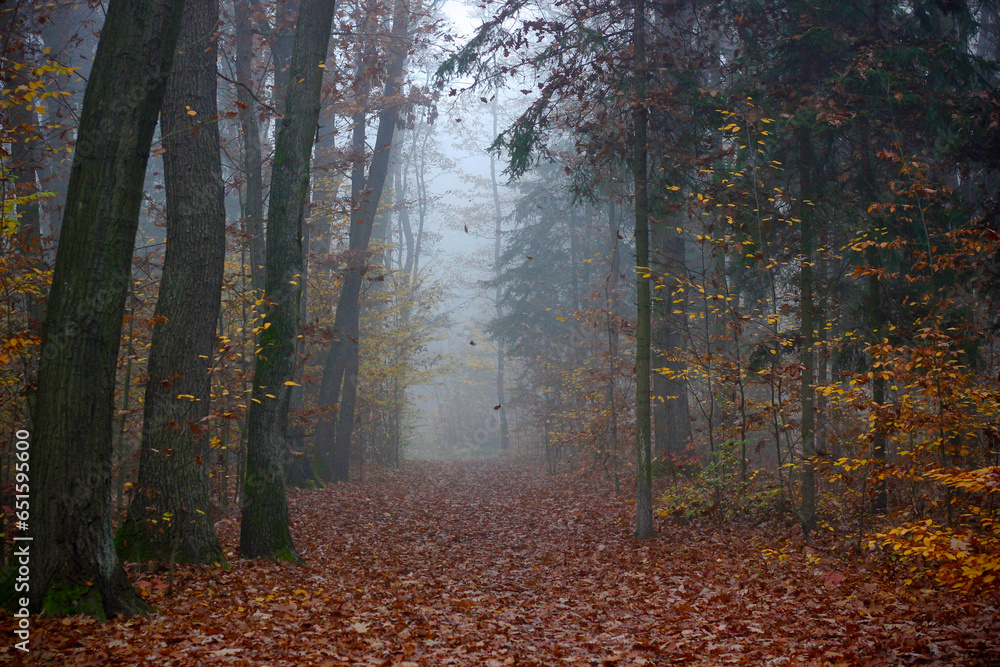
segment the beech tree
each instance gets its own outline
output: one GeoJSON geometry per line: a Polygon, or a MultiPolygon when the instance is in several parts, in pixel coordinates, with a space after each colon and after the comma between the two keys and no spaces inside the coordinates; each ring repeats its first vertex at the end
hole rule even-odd
{"type": "Polygon", "coordinates": [[[651,537],[653,532],[650,384],[650,341],[652,308],[650,290],[649,216],[647,162],[647,134],[648,112],[645,96],[646,58],[645,0],[634,0],[633,28],[633,73],[636,89],[633,110],[632,164],[635,193],[634,197],[637,287],[636,366],[636,514],[635,537],[641,539],[651,537]]]}
{"type": "Polygon", "coordinates": [[[166,253],[154,317],[159,321],[154,328],[148,368],[139,469],[127,517],[116,538],[120,556],[128,560],[175,560],[204,563],[225,561],[212,521],[208,471],[207,418],[210,412],[210,373],[215,360],[225,249],[225,214],[218,127],[215,29],[219,18],[219,0],[186,0],[179,42],[161,113],[165,174],[167,231],[166,253]]]}
{"type": "MultiPolygon", "coordinates": [[[[995,504],[1000,395],[996,371],[1000,182],[1000,95],[997,91],[1000,13],[994,3],[788,0],[564,1],[486,0],[484,23],[438,70],[439,91],[409,83],[407,69],[435,67],[440,4],[264,0],[112,1],[95,71],[85,68],[104,5],[20,0],[0,7],[0,433],[31,435],[32,518],[2,524],[33,538],[32,610],[100,615],[144,612],[117,558],[226,563],[212,527],[241,521],[241,556],[298,561],[292,531],[330,525],[310,503],[357,505],[369,484],[286,492],[286,485],[313,486],[400,461],[426,426],[420,454],[490,455],[507,448],[536,458],[434,471],[436,479],[494,480],[501,491],[547,486],[529,466],[546,463],[556,495],[572,496],[573,472],[634,493],[635,506],[581,494],[591,511],[572,511],[574,527],[634,512],[634,538],[645,539],[667,523],[712,522],[772,539],[757,555],[768,561],[787,537],[824,549],[776,555],[785,571],[798,558],[806,575],[831,551],[870,559],[885,578],[903,561],[906,582],[976,593],[995,589],[1000,553],[995,504]],[[439,139],[460,121],[493,135],[488,173],[468,174],[439,139]],[[69,198],[51,294],[46,232],[63,192],[69,198]],[[159,112],[165,174],[143,159],[159,112]],[[448,264],[440,239],[460,229],[463,258],[448,264]],[[59,165],[75,160],[68,192],[59,165]],[[504,128],[500,108],[522,111],[504,128]],[[218,24],[220,4],[234,20],[218,24]]],[[[447,490],[414,491],[428,479],[422,464],[390,474],[405,495],[371,482],[373,502],[469,508],[447,490]]],[[[38,619],[50,634],[92,632],[69,640],[96,647],[110,632],[38,619]]],[[[8,439],[0,444],[0,490],[17,478],[8,439]]],[[[141,597],[159,599],[158,573],[143,568],[141,597]]],[[[206,583],[211,569],[184,566],[179,583],[206,583]]],[[[365,520],[340,537],[366,546],[365,520]]],[[[289,621],[302,610],[293,603],[273,615],[289,621]]],[[[843,582],[835,571],[825,584],[832,596],[843,582]]]]}
{"type": "Polygon", "coordinates": [[[101,617],[144,612],[147,608],[131,587],[114,550],[111,517],[111,452],[116,362],[147,158],[175,50],[184,0],[111,0],[86,91],[42,339],[36,411],[32,431],[32,479],[45,492],[33,497],[30,609],[35,612],[85,613],[101,617]]]}
{"type": "Polygon", "coordinates": [[[246,558],[262,558],[299,561],[289,530],[284,469],[288,405],[295,382],[296,347],[300,328],[299,301],[301,297],[304,270],[303,233],[302,226],[308,191],[310,158],[320,110],[320,94],[335,5],[334,0],[302,0],[299,14],[309,20],[298,20],[282,119],[277,138],[268,213],[264,305],[262,312],[265,324],[255,365],[251,398],[247,419],[248,440],[240,542],[240,554],[246,558]]]}

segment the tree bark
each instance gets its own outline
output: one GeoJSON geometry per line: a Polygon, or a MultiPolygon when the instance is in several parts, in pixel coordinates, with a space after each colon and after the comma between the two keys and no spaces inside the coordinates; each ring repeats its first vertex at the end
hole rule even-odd
{"type": "Polygon", "coordinates": [[[635,192],[636,277],[638,301],[636,335],[636,509],[635,539],[644,539],[654,536],[652,516],[652,491],[650,381],[650,333],[651,311],[649,271],[649,225],[647,179],[647,131],[648,111],[645,104],[645,0],[634,0],[633,31],[634,73],[637,88],[633,111],[633,173],[635,192]]]}
{"type": "Polygon", "coordinates": [[[813,275],[812,257],[815,186],[815,158],[812,144],[811,131],[806,126],[796,129],[799,156],[801,233],[800,238],[800,277],[801,389],[802,490],[800,518],[807,541],[810,533],[816,528],[815,503],[815,445],[814,332],[813,275]]]}
{"type": "Polygon", "coordinates": [[[186,0],[179,42],[161,113],[165,176],[167,232],[166,253],[156,308],[145,395],[143,428],[137,482],[127,516],[116,537],[119,553],[125,560],[144,561],[155,559],[200,563],[223,563],[225,559],[211,518],[206,417],[209,413],[211,381],[224,268],[226,223],[218,125],[211,119],[217,116],[217,42],[213,37],[219,18],[219,0],[186,0]]]}
{"type": "Polygon", "coordinates": [[[134,592],[115,553],[112,538],[111,472],[115,377],[121,331],[149,149],[176,46],[184,0],[111,0],[84,102],[43,335],[31,461],[33,486],[45,491],[32,498],[30,608],[33,612],[87,614],[99,617],[146,612],[148,608],[134,592]]]}
{"type": "Polygon", "coordinates": [[[301,16],[310,18],[298,22],[290,69],[291,75],[286,94],[285,110],[276,144],[268,218],[264,307],[262,312],[267,328],[263,330],[254,372],[253,389],[248,414],[248,437],[240,548],[242,557],[299,561],[289,529],[284,473],[287,425],[282,421],[283,406],[290,398],[296,359],[296,344],[299,331],[299,308],[304,270],[302,230],[309,180],[310,155],[319,117],[321,87],[330,34],[335,0],[304,0],[301,5],[301,16]]]}
{"type": "Polygon", "coordinates": [[[250,0],[234,0],[235,10],[236,56],[237,94],[243,156],[243,167],[246,180],[245,201],[245,213],[247,234],[249,238],[251,286],[260,295],[264,289],[265,242],[263,218],[264,212],[263,193],[262,157],[260,130],[256,112],[256,102],[251,92],[251,59],[253,47],[253,28],[250,15],[250,0]]]}
{"type": "Polygon", "coordinates": [[[284,0],[275,4],[275,20],[270,32],[270,42],[273,65],[273,81],[272,100],[276,109],[280,110],[285,108],[285,96],[291,77],[291,61],[293,53],[297,22],[298,16],[309,16],[300,12],[300,0],[284,0]]]}

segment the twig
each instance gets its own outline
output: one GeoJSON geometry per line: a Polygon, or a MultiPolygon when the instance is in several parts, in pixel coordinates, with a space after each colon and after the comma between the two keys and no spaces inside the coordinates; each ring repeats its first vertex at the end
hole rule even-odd
{"type": "Polygon", "coordinates": [[[234,85],[241,87],[248,92],[257,104],[267,109],[276,116],[281,117],[282,115],[273,107],[260,99],[253,90],[244,83],[233,79],[227,76],[221,72],[217,72],[218,76],[224,80],[234,85]]]}

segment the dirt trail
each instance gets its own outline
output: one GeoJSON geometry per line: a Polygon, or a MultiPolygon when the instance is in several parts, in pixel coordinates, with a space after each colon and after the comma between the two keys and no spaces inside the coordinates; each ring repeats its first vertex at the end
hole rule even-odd
{"type": "MultiPolygon", "coordinates": [[[[293,534],[307,565],[293,566],[233,559],[230,573],[217,568],[180,567],[176,579],[177,594],[165,598],[166,575],[135,575],[159,614],[148,619],[115,620],[103,626],[87,619],[46,619],[36,622],[29,664],[156,665],[599,665],[738,664],[881,665],[940,664],[1000,665],[1000,616],[994,603],[897,586],[879,574],[837,561],[820,551],[807,557],[794,547],[766,558],[762,553],[777,536],[773,528],[699,525],[680,527],[658,522],[659,538],[641,544],[631,541],[632,504],[600,485],[589,489],[577,479],[549,477],[538,463],[494,460],[444,463],[411,462],[400,473],[384,473],[365,482],[292,493],[293,534]]],[[[225,522],[219,527],[228,551],[234,551],[239,526],[225,522]]],[[[0,658],[21,661],[9,647],[0,658]]]]}

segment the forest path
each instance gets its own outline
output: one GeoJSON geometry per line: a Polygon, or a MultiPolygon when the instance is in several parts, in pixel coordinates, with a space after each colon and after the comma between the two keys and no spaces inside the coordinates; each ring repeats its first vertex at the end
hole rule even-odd
{"type": "MultiPolygon", "coordinates": [[[[85,619],[38,619],[29,664],[158,665],[528,665],[808,664],[823,665],[1000,664],[997,642],[1000,614],[988,603],[927,590],[897,588],[882,577],[819,552],[804,556],[793,538],[781,559],[761,553],[782,539],[777,528],[700,525],[677,527],[658,519],[659,538],[639,544],[631,539],[633,506],[626,495],[609,494],[608,484],[546,474],[541,464],[511,459],[455,462],[407,462],[401,472],[383,472],[365,481],[291,494],[293,534],[307,564],[295,566],[234,559],[230,573],[217,568],[179,567],[173,597],[165,597],[166,575],[137,575],[138,585],[160,613],[148,619],[116,620],[104,625],[85,619]]],[[[234,551],[238,525],[221,521],[220,532],[229,552],[234,551]]],[[[0,652],[0,663],[16,652],[0,652]]]]}

